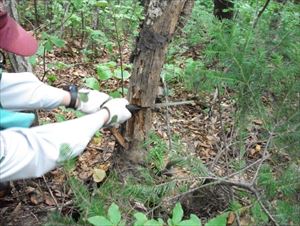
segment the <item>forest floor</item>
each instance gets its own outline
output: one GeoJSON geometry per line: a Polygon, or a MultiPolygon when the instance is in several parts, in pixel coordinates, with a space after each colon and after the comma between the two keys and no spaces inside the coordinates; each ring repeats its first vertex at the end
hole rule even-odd
{"type": "MultiPolygon", "coordinates": [[[[214,93],[210,95],[201,96],[185,91],[183,84],[171,84],[169,88],[173,90],[172,94],[169,98],[169,101],[195,100],[195,104],[175,106],[176,107],[169,107],[169,123],[171,134],[178,134],[187,150],[202,159],[205,164],[217,175],[221,176],[225,174],[225,163],[224,156],[220,153],[222,140],[225,134],[228,138],[228,131],[224,134],[224,126],[226,123],[226,128],[232,128],[234,124],[230,114],[234,109],[234,103],[225,98],[220,100],[214,93]],[[220,117],[219,105],[221,105],[223,110],[220,117]]],[[[57,210],[66,215],[71,215],[76,219],[76,212],[72,198],[72,193],[65,184],[66,176],[62,168],[59,168],[47,174],[42,178],[18,181],[10,183],[9,193],[3,197],[0,197],[0,225],[5,226],[14,225],[19,226],[26,225],[42,225],[47,219],[47,215],[51,212],[57,210]]],[[[101,137],[96,137],[92,140],[83,154],[78,158],[74,175],[88,185],[95,183],[92,176],[94,168],[100,168],[109,171],[111,166],[111,159],[115,151],[116,140],[110,132],[111,131],[103,129],[101,137]]],[[[48,55],[47,62],[61,62],[74,66],[61,70],[51,70],[47,73],[55,73],[57,78],[52,85],[57,87],[61,87],[71,83],[82,84],[83,78],[95,74],[94,63],[83,63],[81,57],[75,51],[71,54],[67,50],[48,55]]],[[[166,109],[162,108],[154,112],[154,117],[153,130],[157,132],[163,139],[168,140],[168,136],[166,120],[166,109]]],[[[40,120],[54,123],[57,119],[56,115],[63,115],[67,119],[74,118],[73,114],[60,109],[56,109],[50,112],[39,112],[40,120]]],[[[115,90],[118,82],[112,79],[102,84],[107,90],[115,90]]],[[[249,154],[249,159],[254,161],[259,155],[260,150],[256,149],[249,154]]],[[[43,77],[42,66],[39,66],[34,69],[39,78],[43,77]]],[[[255,142],[252,142],[252,146],[255,146],[255,142]]],[[[217,211],[212,207],[211,211],[217,211]]],[[[259,126],[259,122],[255,125],[259,126]]]]}

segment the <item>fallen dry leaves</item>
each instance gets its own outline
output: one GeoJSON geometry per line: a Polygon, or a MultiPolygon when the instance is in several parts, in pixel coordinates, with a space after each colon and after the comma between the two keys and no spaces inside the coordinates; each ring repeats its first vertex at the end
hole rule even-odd
{"type": "Polygon", "coordinates": [[[235,218],[235,213],[231,212],[228,214],[227,223],[227,225],[231,225],[235,222],[236,216],[235,218]]]}
{"type": "Polygon", "coordinates": [[[93,178],[94,182],[98,183],[101,182],[105,179],[106,175],[106,171],[102,169],[96,168],[94,168],[93,173],[93,178]]]}
{"type": "MultiPolygon", "coordinates": [[[[190,154],[194,155],[202,159],[206,163],[211,163],[221,150],[222,145],[223,133],[227,136],[229,135],[234,123],[230,115],[233,110],[234,103],[222,97],[220,105],[223,109],[222,123],[220,122],[219,113],[219,108],[213,95],[196,95],[189,92],[185,91],[181,84],[174,84],[174,94],[170,97],[170,101],[189,100],[196,97],[196,104],[169,107],[170,118],[169,118],[171,134],[179,134],[181,141],[190,154]]],[[[79,156],[73,174],[75,176],[86,183],[98,183],[104,180],[111,166],[111,158],[114,152],[116,141],[109,130],[102,130],[100,137],[94,137],[83,154],[79,156]]],[[[48,208],[52,208],[56,206],[55,200],[49,193],[48,189],[44,181],[37,179],[26,182],[16,182],[17,188],[15,188],[16,192],[10,197],[6,197],[10,202],[1,213],[6,213],[8,220],[10,215],[14,214],[22,209],[28,213],[42,211],[47,212],[48,208]],[[27,194],[20,199],[18,198],[20,193],[27,194]]],[[[52,68],[48,68],[48,73],[54,73],[58,78],[52,85],[57,87],[61,87],[71,83],[77,84],[81,86],[85,77],[96,74],[94,65],[99,62],[83,62],[82,57],[74,51],[75,54],[68,55],[69,49],[65,52],[58,52],[47,56],[47,62],[63,62],[73,66],[58,70],[52,68]]],[[[62,212],[70,210],[69,205],[72,205],[72,191],[68,189],[65,184],[66,178],[65,172],[61,168],[52,171],[48,174],[46,183],[60,206],[64,206],[62,212]]],[[[249,131],[254,131],[251,138],[247,141],[250,147],[249,152],[250,157],[255,159],[259,156],[263,148],[257,137],[257,132],[263,123],[260,119],[255,119],[249,131]]],[[[166,108],[161,108],[153,115],[153,128],[163,139],[168,140],[168,135],[165,118],[166,114],[166,108]]],[[[70,119],[74,118],[74,114],[57,109],[51,112],[41,112],[40,116],[44,121],[51,122],[55,121],[55,115],[63,113],[66,119],[70,119]]],[[[104,91],[113,90],[120,86],[120,82],[115,80],[109,80],[99,84],[104,91]]],[[[222,157],[218,163],[214,168],[214,172],[221,177],[227,173],[224,166],[224,159],[222,157]]],[[[188,173],[184,169],[174,168],[171,174],[180,177],[187,177],[188,173]]],[[[41,78],[43,75],[42,66],[35,67],[37,75],[41,78]]],[[[233,213],[229,213],[228,222],[229,225],[233,224],[235,217],[233,213]]],[[[142,204],[137,202],[133,204],[137,209],[144,210],[147,208],[142,204]]],[[[240,225],[247,225],[248,219],[242,217],[240,225]]],[[[68,48],[74,49],[71,45],[68,48]]],[[[102,57],[101,61],[106,61],[102,57]]]]}

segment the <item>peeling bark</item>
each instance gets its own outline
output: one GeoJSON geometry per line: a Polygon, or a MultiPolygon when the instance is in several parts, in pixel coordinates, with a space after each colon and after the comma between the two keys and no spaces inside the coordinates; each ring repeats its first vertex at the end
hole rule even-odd
{"type": "MultiPolygon", "coordinates": [[[[148,0],[147,8],[145,19],[141,27],[140,33],[136,43],[136,48],[132,55],[133,63],[134,67],[133,68],[128,95],[129,102],[144,107],[151,107],[155,102],[157,92],[159,84],[161,70],[163,66],[168,45],[175,31],[179,21],[179,19],[187,3],[194,0],[178,0],[174,1],[170,0],[148,0]]],[[[120,153],[122,161],[131,161],[132,164],[142,164],[146,151],[142,146],[146,137],[152,126],[152,113],[150,108],[144,108],[132,117],[132,119],[128,121],[126,128],[126,137],[130,142],[128,151],[120,153]]]]}
{"type": "Polygon", "coordinates": [[[191,13],[192,15],[192,10],[194,6],[194,0],[193,1],[189,0],[190,1],[186,1],[185,5],[181,13],[179,20],[178,25],[176,29],[176,30],[180,30],[183,29],[187,22],[190,17],[191,13]]]}

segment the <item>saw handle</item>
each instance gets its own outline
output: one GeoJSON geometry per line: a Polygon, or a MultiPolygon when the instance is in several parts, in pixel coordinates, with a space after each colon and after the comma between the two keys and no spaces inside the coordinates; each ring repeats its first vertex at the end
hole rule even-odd
{"type": "Polygon", "coordinates": [[[126,105],[126,107],[130,112],[131,114],[135,114],[136,113],[143,108],[141,108],[141,107],[136,105],[130,104],[128,105],[126,105]]]}

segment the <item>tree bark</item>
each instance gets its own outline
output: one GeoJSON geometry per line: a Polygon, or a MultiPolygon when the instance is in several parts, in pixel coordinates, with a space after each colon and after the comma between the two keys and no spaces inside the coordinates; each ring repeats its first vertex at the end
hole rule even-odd
{"type": "Polygon", "coordinates": [[[214,0],[214,15],[220,20],[227,19],[231,19],[233,18],[233,14],[234,2],[233,4],[232,0],[214,0]]]}
{"type": "MultiPolygon", "coordinates": [[[[13,71],[16,72],[31,72],[32,70],[32,68],[30,64],[26,58],[21,56],[18,56],[14,54],[9,53],[8,55],[12,68],[13,71]]],[[[11,17],[18,21],[18,15],[16,7],[16,1],[14,0],[6,0],[5,2],[7,10],[11,17]]]]}
{"type": "Polygon", "coordinates": [[[184,27],[188,21],[192,13],[192,12],[194,5],[194,0],[192,2],[191,0],[186,2],[180,16],[176,30],[183,29],[184,27]]]}
{"type": "MultiPolygon", "coordinates": [[[[32,72],[32,67],[31,65],[25,57],[14,55],[16,54],[8,53],[8,57],[11,64],[12,70],[14,72],[32,72]]],[[[15,19],[14,20],[18,21],[18,15],[16,7],[16,1],[14,0],[7,0],[3,2],[6,4],[6,8],[11,17],[15,19]]],[[[32,125],[32,126],[36,126],[39,125],[38,115],[37,111],[33,111],[33,112],[35,115],[35,119],[32,125]]]]}
{"type": "Polygon", "coordinates": [[[152,112],[150,108],[155,102],[160,79],[160,74],[163,66],[168,45],[175,31],[179,21],[180,16],[188,5],[191,11],[190,2],[195,0],[147,0],[145,7],[146,11],[145,19],[142,24],[140,33],[136,43],[136,47],[132,54],[133,64],[133,69],[129,87],[128,98],[129,102],[144,107],[127,122],[125,136],[129,143],[129,151],[123,152],[118,152],[121,156],[122,161],[127,161],[137,165],[142,164],[146,153],[146,150],[142,147],[146,137],[152,126],[152,112]]]}

